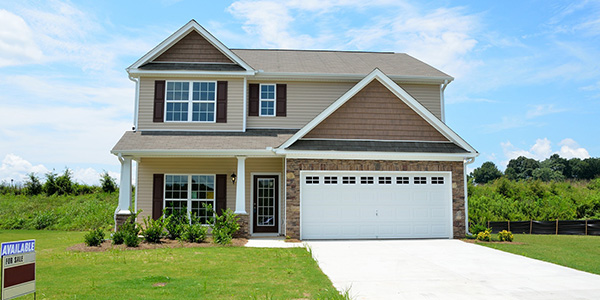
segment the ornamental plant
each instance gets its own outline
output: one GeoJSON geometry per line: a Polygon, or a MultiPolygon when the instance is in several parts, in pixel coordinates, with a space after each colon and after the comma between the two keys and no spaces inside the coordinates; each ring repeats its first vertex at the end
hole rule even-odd
{"type": "Polygon", "coordinates": [[[102,229],[98,228],[94,229],[87,233],[84,237],[85,244],[88,246],[100,246],[102,243],[104,239],[104,233],[102,229]]]}
{"type": "Polygon", "coordinates": [[[514,238],[513,234],[510,231],[504,230],[500,232],[499,232],[498,236],[501,242],[502,241],[512,242],[514,238]]]}
{"type": "Polygon", "coordinates": [[[211,216],[209,222],[212,230],[213,242],[219,244],[223,245],[230,244],[234,234],[241,228],[238,222],[239,218],[231,209],[222,210],[222,214],[220,216],[215,214],[211,205],[207,205],[205,206],[211,216]]]}
{"type": "Polygon", "coordinates": [[[162,216],[156,220],[152,219],[152,217],[148,216],[143,220],[144,224],[144,228],[142,231],[142,235],[144,236],[144,240],[149,243],[160,243],[160,239],[164,236],[165,222],[163,216],[162,216]]]}
{"type": "Polygon", "coordinates": [[[485,229],[487,230],[478,233],[476,239],[482,241],[486,241],[490,242],[491,240],[491,229],[485,229]]]}

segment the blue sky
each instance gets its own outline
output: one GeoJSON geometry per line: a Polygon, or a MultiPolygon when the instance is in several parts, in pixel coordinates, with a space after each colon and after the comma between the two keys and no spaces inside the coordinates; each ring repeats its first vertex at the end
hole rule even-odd
{"type": "Polygon", "coordinates": [[[491,160],[504,169],[508,161],[521,155],[541,160],[556,152],[564,157],[600,157],[600,58],[600,1],[407,1],[399,0],[185,1],[10,1],[0,0],[0,167],[0,181],[21,180],[26,173],[33,172],[42,175],[53,169],[60,172],[69,166],[78,181],[93,184],[98,183],[98,174],[105,169],[117,178],[120,169],[118,159],[108,152],[123,133],[131,128],[133,117],[134,83],[129,81],[124,69],[191,19],[196,20],[230,48],[280,48],[358,50],[404,52],[424,61],[455,77],[446,90],[446,123],[481,153],[469,170],[491,160]]]}

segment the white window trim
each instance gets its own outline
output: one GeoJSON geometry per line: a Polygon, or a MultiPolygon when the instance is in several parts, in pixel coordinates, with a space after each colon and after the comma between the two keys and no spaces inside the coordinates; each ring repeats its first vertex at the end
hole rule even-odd
{"type": "Polygon", "coordinates": [[[259,87],[259,116],[262,117],[276,117],[277,113],[277,102],[277,85],[275,84],[260,84],[259,87]],[[273,86],[274,88],[274,99],[263,99],[262,96],[262,87],[265,86],[273,86]],[[273,102],[273,115],[263,115],[262,112],[262,103],[264,102],[273,102]]]}
{"type": "Polygon", "coordinates": [[[164,107],[164,117],[163,119],[165,123],[216,123],[217,115],[217,110],[218,88],[217,81],[199,81],[177,80],[170,80],[165,82],[164,107]],[[167,104],[174,102],[188,102],[188,116],[187,121],[167,121],[167,104]],[[188,90],[189,100],[167,100],[167,87],[169,82],[185,82],[189,83],[189,92],[188,90]],[[213,101],[199,100],[193,100],[193,83],[215,83],[215,98],[213,101]],[[213,110],[213,114],[214,116],[213,121],[192,121],[193,109],[193,103],[214,103],[213,110]]]}
{"type": "MultiPolygon", "coordinates": [[[[187,212],[188,220],[191,222],[192,201],[211,201],[210,199],[191,199],[192,191],[192,176],[209,176],[213,177],[214,189],[213,197],[212,202],[213,212],[213,217],[216,210],[216,175],[214,174],[165,174],[163,181],[163,210],[166,210],[166,201],[187,201],[187,212]],[[188,195],[187,199],[167,199],[166,194],[167,176],[187,176],[188,180],[187,195],[188,195]]],[[[201,224],[204,226],[208,226],[208,224],[201,224]]]]}

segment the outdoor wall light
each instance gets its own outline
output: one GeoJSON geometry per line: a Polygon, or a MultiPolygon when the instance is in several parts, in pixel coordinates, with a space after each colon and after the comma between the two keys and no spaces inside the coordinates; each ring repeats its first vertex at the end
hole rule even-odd
{"type": "Polygon", "coordinates": [[[231,177],[231,180],[233,184],[235,184],[236,178],[236,174],[234,173],[232,173],[230,177],[231,177]]]}

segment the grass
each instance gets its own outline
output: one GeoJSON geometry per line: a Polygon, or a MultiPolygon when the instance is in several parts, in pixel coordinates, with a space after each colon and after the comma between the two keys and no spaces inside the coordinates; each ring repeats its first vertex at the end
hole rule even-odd
{"type": "Polygon", "coordinates": [[[43,195],[31,196],[6,194],[0,195],[0,229],[41,229],[64,230],[87,230],[97,228],[103,228],[107,229],[114,224],[113,216],[118,200],[118,193],[95,193],[86,195],[47,196],[43,195]]]}
{"type": "Polygon", "coordinates": [[[477,243],[480,245],[544,261],[600,275],[600,236],[551,235],[538,235],[514,234],[514,244],[484,243],[477,243]]]}
{"type": "MultiPolygon", "coordinates": [[[[37,299],[242,299],[347,299],[338,293],[305,249],[298,248],[276,249],[267,249],[235,247],[183,248],[127,251],[89,252],[84,253],[66,251],[67,247],[82,242],[85,232],[70,232],[23,230],[0,230],[0,242],[30,239],[36,239],[37,283],[37,299]]],[[[22,299],[33,299],[33,295],[28,295],[22,299]]]]}

